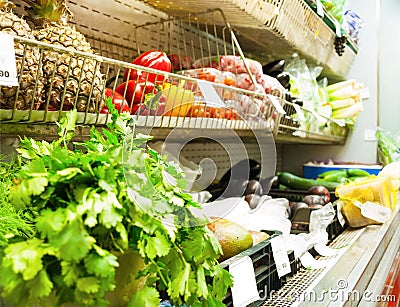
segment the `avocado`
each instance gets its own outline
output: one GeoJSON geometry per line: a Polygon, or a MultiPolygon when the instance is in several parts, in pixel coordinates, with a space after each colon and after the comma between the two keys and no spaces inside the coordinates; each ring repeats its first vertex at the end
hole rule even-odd
{"type": "Polygon", "coordinates": [[[211,222],[206,225],[214,234],[221,246],[224,254],[220,256],[219,261],[223,261],[238,254],[243,251],[253,246],[253,239],[250,232],[241,226],[233,222],[223,218],[211,218],[211,222]]]}

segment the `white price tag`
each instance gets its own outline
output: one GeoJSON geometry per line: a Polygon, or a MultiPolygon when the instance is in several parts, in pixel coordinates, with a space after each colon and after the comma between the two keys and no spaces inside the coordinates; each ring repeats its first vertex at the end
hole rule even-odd
{"type": "Polygon", "coordinates": [[[12,36],[6,33],[0,32],[0,85],[7,86],[18,86],[18,82],[17,73],[15,53],[14,46],[14,40],[12,36]]]}
{"type": "Polygon", "coordinates": [[[330,119],[337,124],[337,125],[341,127],[345,127],[346,124],[344,119],[330,119]]]}
{"type": "Polygon", "coordinates": [[[368,99],[370,96],[369,88],[368,87],[364,87],[364,88],[360,90],[360,93],[361,99],[368,99]]]}
{"type": "Polygon", "coordinates": [[[285,110],[283,108],[279,102],[277,97],[272,95],[268,95],[269,98],[271,102],[275,108],[278,113],[282,114],[286,114],[285,110]]]}
{"type": "Polygon", "coordinates": [[[341,27],[339,23],[335,18],[334,20],[335,28],[336,36],[341,37],[342,35],[341,31],[341,27]]]}
{"type": "Polygon", "coordinates": [[[206,81],[200,80],[197,81],[197,82],[204,98],[207,105],[212,105],[218,107],[225,107],[225,104],[217,93],[215,89],[211,83],[206,81]]]}
{"type": "Polygon", "coordinates": [[[301,121],[305,121],[306,119],[303,111],[301,107],[298,105],[294,103],[293,106],[296,111],[297,115],[298,115],[298,119],[301,121]]]}
{"type": "Polygon", "coordinates": [[[320,0],[316,0],[316,2],[317,14],[322,17],[324,16],[324,9],[322,4],[320,0]]]}
{"type": "Polygon", "coordinates": [[[380,205],[376,203],[368,201],[364,203],[363,204],[357,201],[353,201],[355,202],[353,203],[361,209],[361,214],[365,217],[376,221],[382,223],[386,222],[390,217],[392,213],[391,209],[388,208],[380,205]]]}
{"type": "Polygon", "coordinates": [[[286,246],[284,240],[278,236],[279,237],[272,238],[270,242],[271,242],[271,245],[273,254],[273,258],[276,265],[278,276],[279,278],[287,274],[291,273],[291,270],[289,258],[287,254],[286,246]]]}
{"type": "Polygon", "coordinates": [[[229,265],[229,271],[233,278],[233,286],[231,287],[233,304],[236,307],[243,307],[255,301],[260,299],[260,297],[257,288],[255,274],[253,265],[252,261],[250,257],[246,256],[247,257],[243,257],[229,265]]]}

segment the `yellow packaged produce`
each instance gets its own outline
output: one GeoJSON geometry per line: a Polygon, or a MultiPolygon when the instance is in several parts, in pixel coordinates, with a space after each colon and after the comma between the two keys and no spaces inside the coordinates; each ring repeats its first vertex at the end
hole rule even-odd
{"type": "Polygon", "coordinates": [[[338,205],[340,206],[341,212],[344,217],[346,222],[350,227],[357,228],[369,225],[380,224],[382,222],[378,222],[372,219],[370,219],[362,215],[361,210],[361,209],[354,204],[353,201],[345,200],[339,200],[338,205]]]}
{"type": "Polygon", "coordinates": [[[352,227],[360,227],[375,224],[380,224],[389,218],[396,205],[396,189],[390,177],[386,176],[379,176],[371,175],[371,176],[346,184],[337,187],[335,192],[341,203],[341,210],[348,224],[352,227]]]}

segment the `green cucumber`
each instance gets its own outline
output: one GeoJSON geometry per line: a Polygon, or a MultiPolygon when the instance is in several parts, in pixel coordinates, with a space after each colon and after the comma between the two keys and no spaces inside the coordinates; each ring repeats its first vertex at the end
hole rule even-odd
{"type": "Polygon", "coordinates": [[[292,189],[301,190],[308,190],[312,187],[317,186],[322,186],[326,187],[329,191],[335,191],[336,187],[340,184],[336,182],[328,182],[321,180],[308,179],[300,177],[297,176],[288,172],[282,172],[278,174],[278,179],[279,183],[284,185],[292,189]]]}

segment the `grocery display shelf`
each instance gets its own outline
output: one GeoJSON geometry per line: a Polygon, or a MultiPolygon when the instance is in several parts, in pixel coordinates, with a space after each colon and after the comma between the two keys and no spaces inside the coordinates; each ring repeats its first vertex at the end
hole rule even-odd
{"type": "Polygon", "coordinates": [[[304,108],[292,103],[285,101],[283,107],[287,111],[285,115],[280,116],[275,140],[279,143],[310,144],[344,144],[347,138],[348,130],[343,121],[334,120],[330,118],[304,108]]]}
{"type": "MultiPolygon", "coordinates": [[[[294,52],[298,53],[312,63],[324,67],[322,74],[333,81],[342,80],[346,77],[355,58],[358,50],[348,45],[345,46],[344,54],[340,56],[335,52],[334,43],[336,34],[322,18],[303,0],[284,1],[284,0],[251,1],[231,0],[220,1],[210,0],[205,1],[183,0],[173,1],[143,0],[147,4],[172,16],[181,16],[188,13],[195,13],[207,9],[222,8],[228,23],[233,27],[240,43],[246,52],[263,63],[280,58],[289,58],[294,52]]],[[[220,19],[219,24],[224,23],[220,19]]]]}
{"type": "MultiPolygon", "coordinates": [[[[151,131],[167,129],[158,135],[168,135],[169,130],[178,129],[201,130],[206,129],[224,132],[237,131],[244,136],[251,136],[255,130],[266,130],[278,136],[277,141],[281,141],[278,135],[293,136],[300,136],[296,142],[306,139],[308,143],[344,143],[345,135],[332,134],[329,129],[315,132],[307,127],[294,127],[299,134],[289,132],[292,127],[286,127],[285,116],[278,110],[289,104],[279,96],[256,92],[216,82],[203,81],[183,74],[167,73],[94,54],[70,50],[66,48],[15,36],[15,43],[23,48],[23,56],[18,65],[20,70],[27,71],[27,54],[37,54],[38,61],[34,65],[39,72],[45,57],[57,58],[50,66],[47,62],[47,76],[37,73],[27,96],[23,88],[18,87],[6,101],[2,101],[2,107],[0,111],[1,133],[7,135],[20,135],[21,132],[32,131],[31,136],[42,135],[41,129],[48,130],[43,134],[49,136],[54,128],[48,129],[49,125],[59,121],[64,111],[76,106],[79,110],[77,125],[89,125],[102,126],[110,122],[110,116],[102,113],[106,80],[113,80],[108,87],[115,88],[123,82],[121,74],[126,70],[138,70],[164,80],[161,86],[169,85],[171,90],[164,92],[166,104],[163,115],[157,116],[136,114],[132,115],[137,127],[151,131]],[[217,107],[222,107],[220,115],[225,118],[213,118],[209,115],[193,116],[189,111],[195,102],[203,104],[216,103],[217,107]],[[238,113],[237,119],[228,119],[224,117],[231,109],[238,113]],[[26,125],[33,124],[31,128],[16,127],[20,124],[26,125]],[[216,102],[214,97],[219,97],[216,102]]],[[[222,35],[218,37],[211,34],[218,16],[225,17],[221,11],[213,10],[195,16],[207,15],[213,21],[206,27],[192,21],[194,27],[188,27],[182,20],[170,19],[137,26],[135,30],[136,35],[145,35],[155,31],[159,27],[185,33],[194,29],[200,35],[169,45],[176,50],[189,50],[194,59],[204,59],[206,54],[221,57],[243,58],[244,56],[232,30],[227,26],[222,35]]],[[[243,61],[244,69],[252,76],[246,61],[243,61]]],[[[153,38],[153,44],[160,44],[159,39],[153,38]]],[[[141,100],[139,109],[145,106],[141,100]]],[[[145,47],[137,44],[138,50],[145,47]]],[[[131,107],[133,102],[127,98],[131,107]]],[[[124,94],[129,92],[126,86],[124,94]]],[[[316,116],[313,112],[309,117],[316,116]]],[[[27,81],[20,79],[20,83],[27,81]]],[[[300,112],[307,114],[307,110],[300,112]]]]}
{"type": "MultiPolygon", "coordinates": [[[[278,291],[267,299],[261,306],[313,306],[317,305],[324,306],[361,306],[375,306],[383,289],[392,263],[400,246],[399,234],[397,230],[400,220],[399,201],[397,207],[391,218],[385,224],[368,226],[361,228],[346,228],[329,246],[338,251],[334,256],[317,257],[317,263],[324,263],[324,267],[309,270],[302,269],[278,291]]],[[[387,300],[394,298],[387,296],[380,298],[387,300]]]]}

